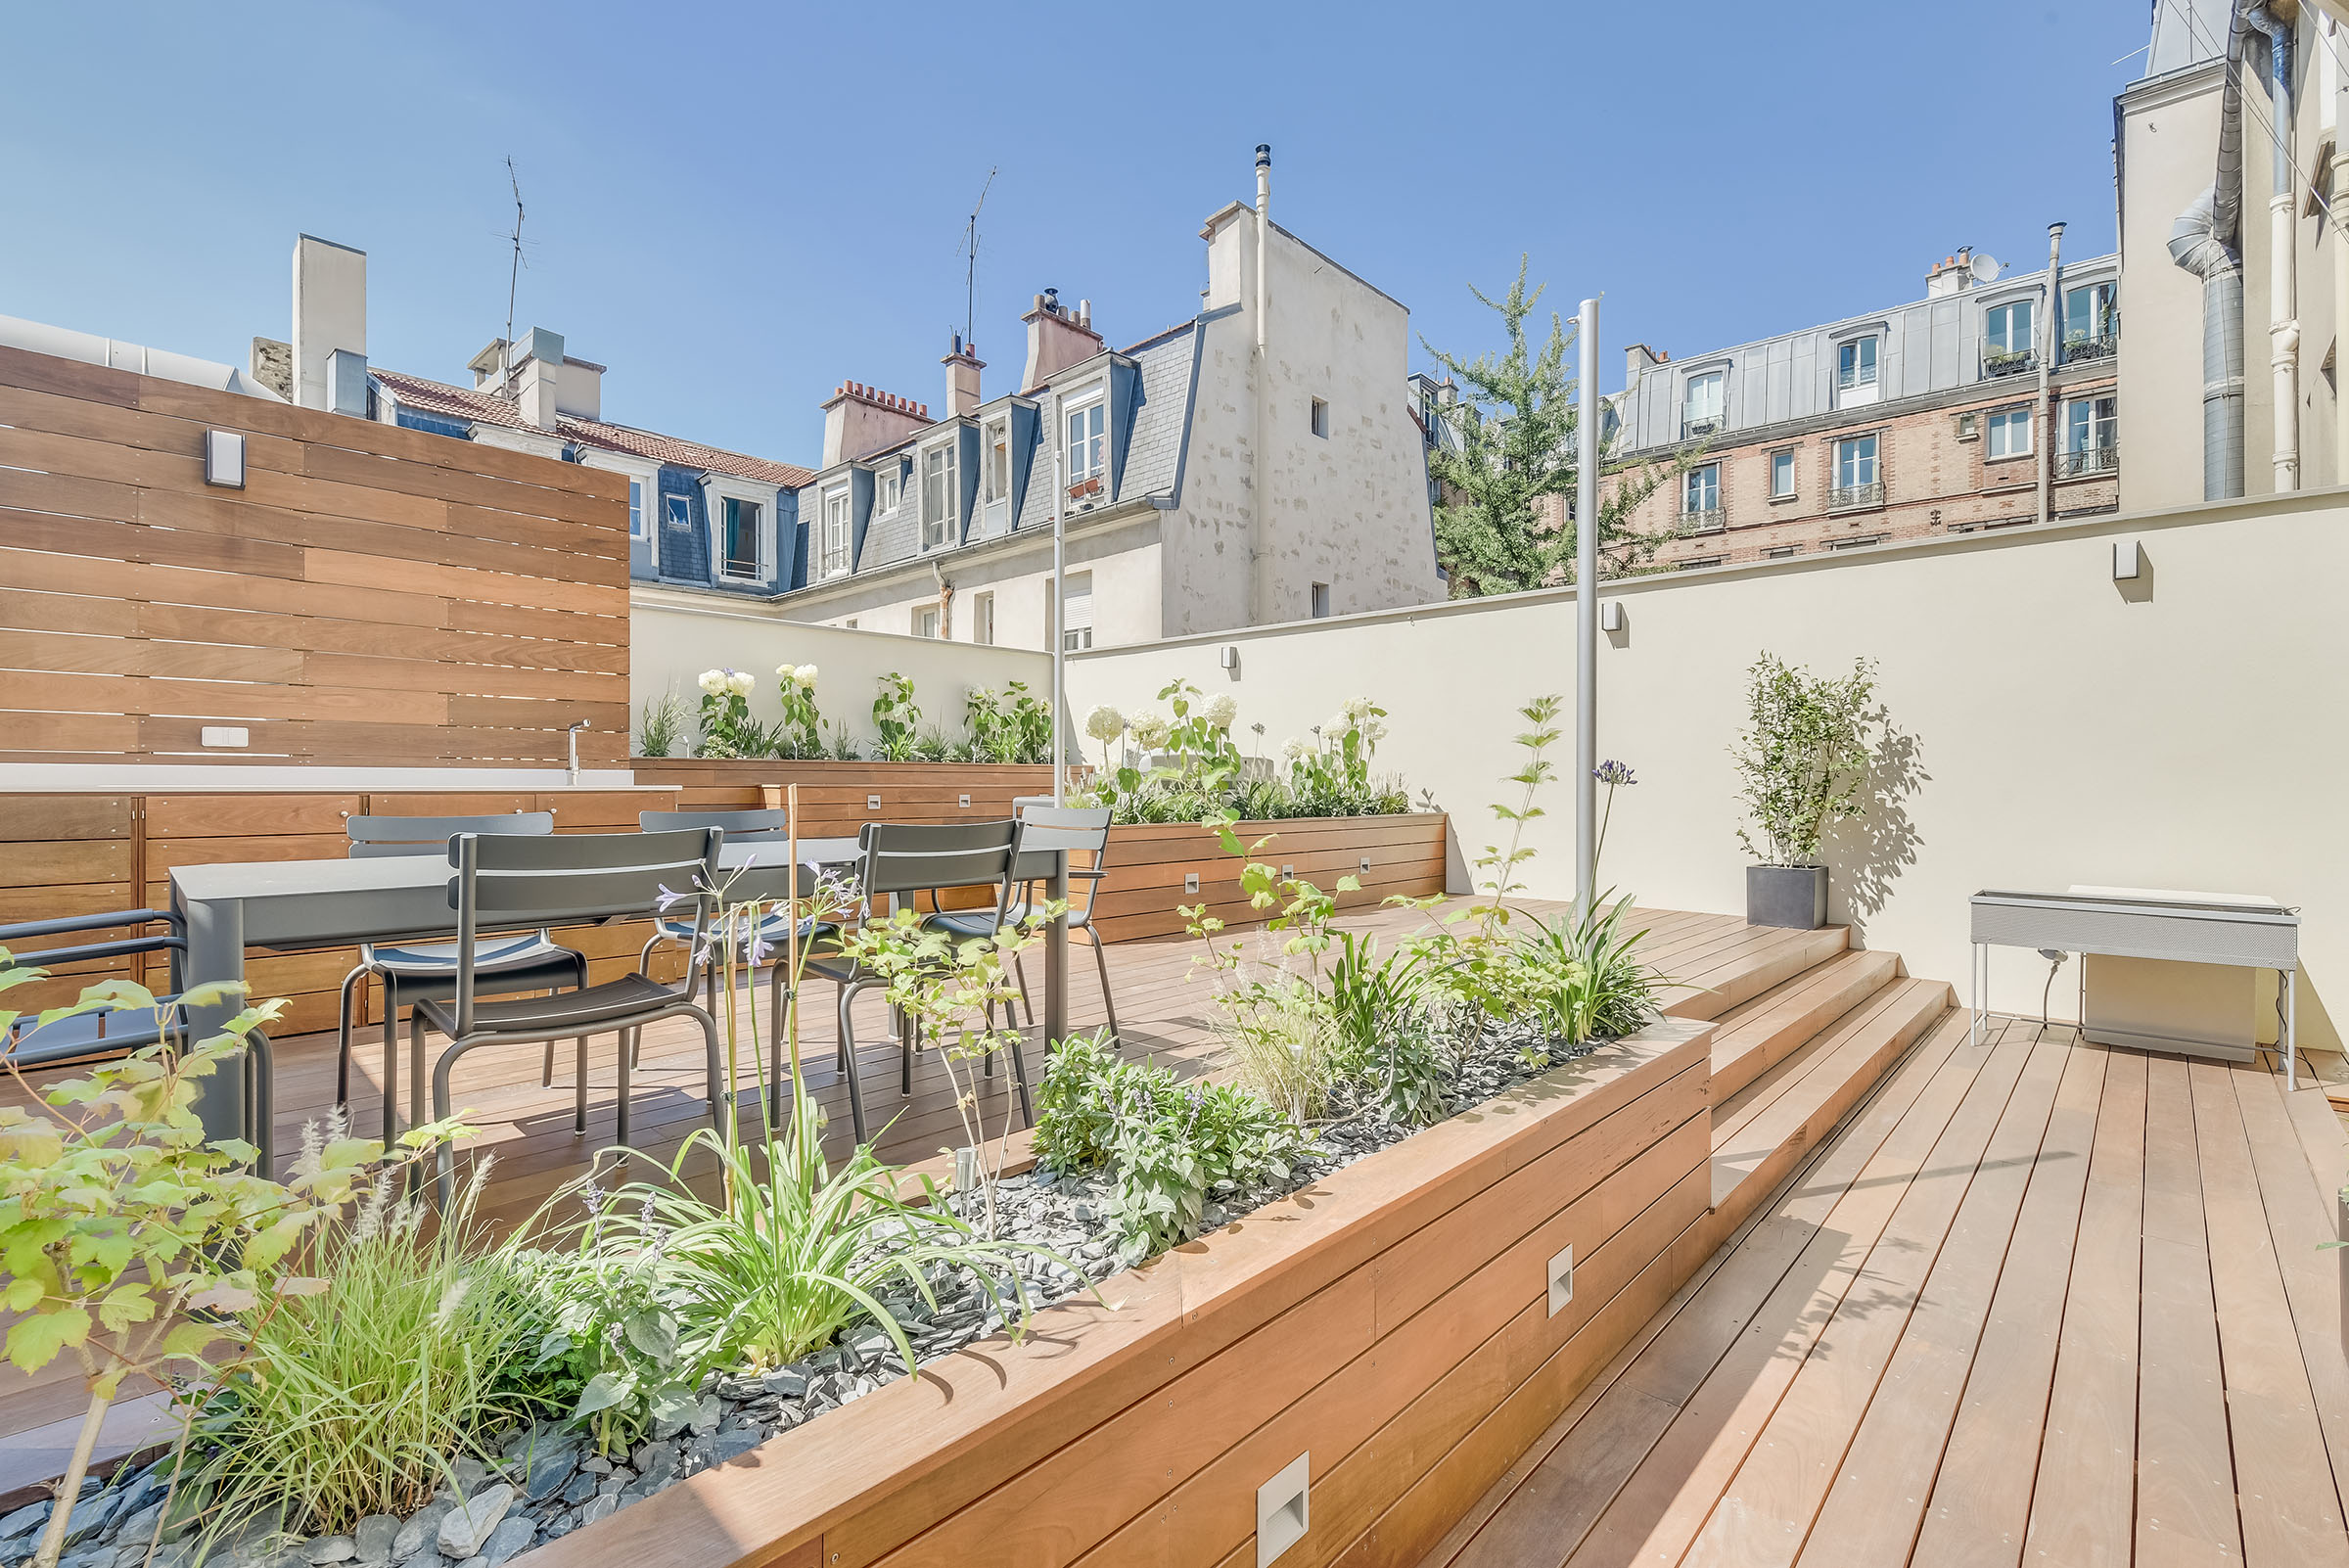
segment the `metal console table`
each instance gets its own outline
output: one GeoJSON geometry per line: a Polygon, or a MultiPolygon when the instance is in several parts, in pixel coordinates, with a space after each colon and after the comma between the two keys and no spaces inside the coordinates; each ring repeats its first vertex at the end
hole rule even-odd
{"type": "Polygon", "coordinates": [[[2076,953],[2276,969],[2280,978],[2282,1044],[2288,1089],[2296,1087],[2296,990],[2299,920],[2297,911],[2270,901],[2135,891],[2076,889],[2062,894],[1985,890],[1971,898],[1972,990],[1969,1038],[1978,1038],[1989,997],[1989,949],[1994,945],[2023,946],[2076,953]]]}

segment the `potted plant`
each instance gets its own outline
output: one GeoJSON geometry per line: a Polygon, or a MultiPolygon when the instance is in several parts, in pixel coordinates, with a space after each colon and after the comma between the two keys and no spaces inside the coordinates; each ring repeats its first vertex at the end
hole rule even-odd
{"type": "Polygon", "coordinates": [[[1857,660],[1848,677],[1815,676],[1765,652],[1750,669],[1748,726],[1731,753],[1741,783],[1740,797],[1755,833],[1740,825],[1738,840],[1761,863],[1746,868],[1747,921],[1755,925],[1816,930],[1826,923],[1828,872],[1818,858],[1822,834],[1831,824],[1861,814],[1874,759],[1868,737],[1882,715],[1872,708],[1874,669],[1867,659],[1857,660]]]}

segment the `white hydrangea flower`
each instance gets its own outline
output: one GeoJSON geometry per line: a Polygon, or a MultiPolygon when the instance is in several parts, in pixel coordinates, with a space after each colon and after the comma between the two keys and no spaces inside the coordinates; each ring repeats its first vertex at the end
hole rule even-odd
{"type": "Polygon", "coordinates": [[[1219,729],[1228,729],[1235,718],[1237,709],[1236,700],[1227,693],[1218,695],[1207,702],[1202,710],[1203,715],[1211,725],[1219,729]]]}
{"type": "Polygon", "coordinates": [[[1364,722],[1361,728],[1361,735],[1366,744],[1373,746],[1385,738],[1388,732],[1384,723],[1374,717],[1364,722]]]}
{"type": "Polygon", "coordinates": [[[1349,719],[1359,719],[1367,715],[1373,705],[1371,700],[1365,697],[1357,697],[1347,700],[1342,707],[1342,715],[1349,719]]]}
{"type": "Polygon", "coordinates": [[[1084,721],[1085,732],[1088,737],[1105,745],[1117,739],[1127,729],[1127,721],[1119,711],[1107,705],[1099,705],[1089,711],[1084,721]]]}
{"type": "Polygon", "coordinates": [[[1325,721],[1321,728],[1322,733],[1334,741],[1342,738],[1346,731],[1354,726],[1354,715],[1343,712],[1325,721]]]}
{"type": "Polygon", "coordinates": [[[1133,715],[1128,726],[1135,741],[1145,749],[1155,749],[1165,742],[1170,732],[1170,721],[1166,716],[1153,711],[1145,710],[1133,715]]]}
{"type": "Polygon", "coordinates": [[[818,674],[818,667],[812,664],[806,664],[798,667],[789,672],[799,686],[811,690],[817,682],[818,674]]]}
{"type": "Polygon", "coordinates": [[[699,677],[698,684],[705,693],[715,695],[727,689],[727,671],[714,669],[706,671],[699,677]]]}
{"type": "Polygon", "coordinates": [[[794,669],[788,663],[777,667],[775,673],[781,680],[790,681],[794,675],[794,669]]]}
{"type": "Polygon", "coordinates": [[[727,687],[736,694],[746,697],[750,696],[756,688],[755,678],[746,672],[729,669],[726,674],[727,687]]]}
{"type": "Polygon", "coordinates": [[[1285,759],[1293,762],[1308,755],[1310,748],[1302,738],[1292,737],[1283,745],[1282,754],[1285,759]]]}

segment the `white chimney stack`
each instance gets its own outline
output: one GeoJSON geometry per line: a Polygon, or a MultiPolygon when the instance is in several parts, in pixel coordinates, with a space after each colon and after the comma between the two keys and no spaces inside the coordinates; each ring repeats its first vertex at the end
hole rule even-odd
{"type": "Polygon", "coordinates": [[[299,236],[292,260],[293,303],[292,342],[294,402],[303,407],[364,415],[364,373],[366,349],[366,253],[306,235],[299,236]]]}
{"type": "Polygon", "coordinates": [[[564,360],[564,341],[561,335],[535,326],[515,344],[515,400],[525,423],[540,431],[551,432],[558,428],[560,383],[564,360]]]}

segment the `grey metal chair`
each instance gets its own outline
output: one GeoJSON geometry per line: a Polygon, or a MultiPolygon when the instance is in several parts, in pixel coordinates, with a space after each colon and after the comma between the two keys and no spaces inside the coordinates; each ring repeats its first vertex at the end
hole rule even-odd
{"type": "MultiPolygon", "coordinates": [[[[867,823],[860,833],[859,908],[870,909],[875,899],[964,887],[993,886],[997,893],[987,934],[1000,927],[1012,902],[1022,827],[1016,819],[935,825],[867,823]]],[[[806,962],[807,973],[836,983],[841,1062],[848,1082],[854,1135],[860,1145],[868,1140],[851,1009],[856,993],[877,982],[850,953],[818,954],[806,962]]],[[[909,1026],[899,1033],[901,1094],[910,1095],[916,1033],[909,1026]]],[[[1012,1052],[1023,1116],[1033,1125],[1034,1115],[1023,1052],[1012,1052]]]]}
{"type": "MultiPolygon", "coordinates": [[[[384,1130],[388,1140],[395,1134],[397,1010],[429,996],[445,999],[453,993],[460,945],[445,940],[361,944],[360,962],[344,980],[340,1004],[336,1104],[347,1106],[353,1029],[352,1002],[361,979],[373,975],[385,988],[384,1130]]],[[[554,833],[552,811],[457,816],[356,815],[346,821],[350,858],[445,854],[453,838],[464,833],[543,837],[554,833]]],[[[548,930],[500,933],[478,940],[471,954],[477,975],[496,978],[499,993],[585,987],[588,979],[585,955],[554,944],[548,930]]],[[[541,1084],[552,1085],[553,1044],[548,1042],[541,1084]]],[[[578,1074],[584,1079],[587,1040],[578,1040],[578,1074]]]]}
{"type": "MultiPolygon", "coordinates": [[[[1093,951],[1111,1036],[1120,1034],[1103,945],[1092,920],[1100,883],[1105,877],[1111,811],[1109,807],[1055,807],[1048,797],[1020,797],[1014,802],[1025,830],[1021,843],[1021,866],[1014,871],[1023,892],[1007,912],[1016,921],[1043,903],[1039,886],[1051,876],[1051,852],[1068,853],[1071,904],[1066,923],[1071,936],[1082,933],[1093,951]]],[[[957,912],[933,917],[933,923],[961,935],[988,935],[975,927],[975,915],[957,912]]],[[[1014,967],[1029,1024],[1035,1021],[1021,957],[1014,955],[1014,967]]]]}
{"type": "MultiPolygon", "coordinates": [[[[785,907],[765,909],[755,929],[740,934],[745,961],[760,945],[771,950],[769,1021],[769,1125],[778,1125],[782,1112],[782,1058],[785,1005],[793,991],[785,960],[794,922],[785,910],[816,895],[818,878],[806,867],[789,864],[790,811],[777,808],[695,811],[644,811],[639,814],[640,830],[649,833],[711,827],[723,831],[727,844],[760,846],[759,862],[728,874],[728,897],[736,902],[770,901],[785,907]]],[[[640,970],[648,965],[652,952],[665,944],[692,945],[693,923],[663,915],[640,954],[640,970]]],[[[839,925],[803,916],[798,922],[798,941],[804,950],[814,945],[837,943],[839,925]]],[[[705,965],[706,1006],[714,1018],[718,1011],[719,964],[705,965]]]]}
{"type": "MultiPolygon", "coordinates": [[[[646,1026],[673,1017],[698,1021],[705,1035],[710,1112],[714,1126],[723,1127],[720,1050],[715,1021],[692,999],[700,978],[691,959],[681,986],[671,990],[639,971],[616,980],[548,995],[484,1001],[473,954],[483,927],[550,926],[644,916],[679,895],[696,911],[692,952],[702,951],[723,834],[714,827],[674,832],[527,837],[461,834],[450,843],[448,899],[458,916],[458,970],[452,997],[421,999],[411,1012],[411,1054],[421,1074],[428,1028],[450,1037],[431,1070],[434,1117],[450,1115],[450,1074],[461,1056],[484,1045],[533,1043],[607,1032],[618,1035],[617,1142],[628,1147],[630,1062],[646,1026]]],[[[444,1207],[453,1191],[453,1153],[443,1145],[439,1158],[438,1195],[444,1207]]],[[[585,1130],[585,1073],[580,1074],[576,1127],[585,1130]]]]}
{"type": "MultiPolygon", "coordinates": [[[[187,944],[179,915],[168,910],[141,909],[96,913],[0,926],[0,947],[9,949],[8,969],[39,967],[52,973],[67,964],[160,952],[169,954],[169,979],[163,988],[150,988],[166,1007],[177,1001],[184,987],[183,970],[187,944]],[[19,952],[18,945],[27,941],[118,929],[137,932],[131,936],[19,952]],[[161,934],[143,930],[155,924],[167,928],[161,934]]],[[[112,1006],[42,1025],[36,1012],[18,1018],[0,1036],[0,1057],[22,1069],[122,1056],[161,1044],[183,1050],[190,1044],[183,1023],[161,1024],[155,1010],[133,1006],[112,1006]]],[[[273,1170],[273,1068],[270,1042],[262,1031],[247,1034],[243,1091],[246,1126],[252,1129],[262,1174],[273,1170]]]]}

